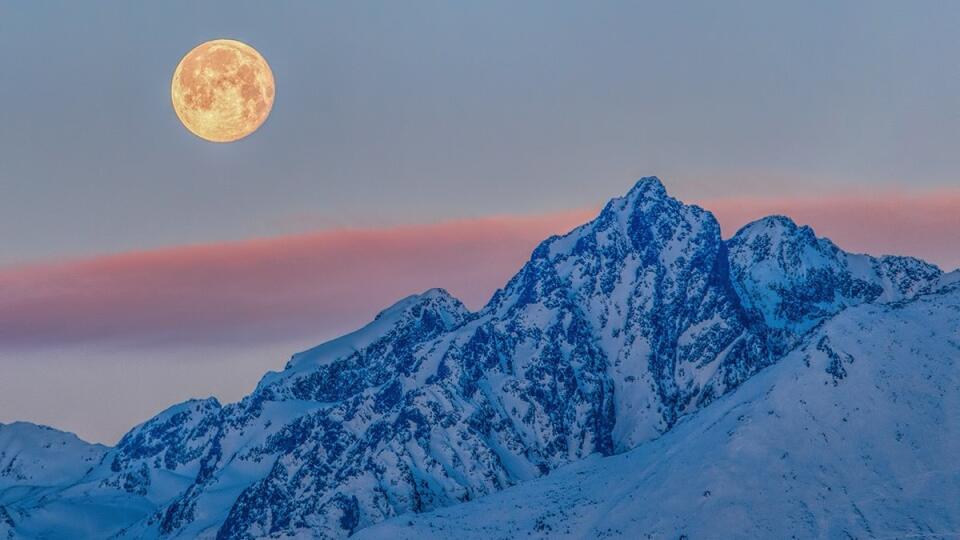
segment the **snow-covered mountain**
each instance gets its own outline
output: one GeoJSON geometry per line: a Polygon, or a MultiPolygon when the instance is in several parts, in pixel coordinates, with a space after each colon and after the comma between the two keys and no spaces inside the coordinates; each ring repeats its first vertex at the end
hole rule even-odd
{"type": "Polygon", "coordinates": [[[746,381],[738,390],[683,421],[660,438],[619,456],[590,458],[562,468],[550,475],[481,499],[426,514],[402,516],[359,532],[358,539],[632,538],[952,538],[960,528],[960,425],[955,418],[960,411],[960,286],[901,304],[856,306],[827,321],[804,339],[804,343],[775,365],[746,381]]]}
{"type": "Polygon", "coordinates": [[[33,519],[46,511],[33,512],[46,495],[59,492],[62,487],[80,481],[103,457],[108,449],[102,445],[86,443],[75,435],[44,426],[23,422],[17,422],[10,424],[0,424],[0,536],[6,531],[11,538],[15,529],[23,536],[31,536],[33,529],[23,522],[39,523],[43,529],[56,528],[58,519],[45,516],[39,520],[33,519]]]}
{"type": "Polygon", "coordinates": [[[11,424],[0,424],[0,503],[9,498],[18,497],[24,489],[49,487],[80,479],[100,460],[108,449],[101,445],[88,443],[71,434],[48,427],[25,422],[16,422],[11,424]]]}
{"type": "Polygon", "coordinates": [[[891,302],[913,297],[931,290],[942,272],[936,267],[909,257],[884,256],[879,258],[843,252],[827,238],[817,238],[809,226],[799,227],[788,218],[781,216],[771,216],[746,225],[729,242],[731,272],[739,297],[746,308],[759,314],[768,326],[776,328],[789,328],[796,332],[808,329],[822,319],[833,315],[849,306],[867,302],[891,302]]]}
{"type": "MultiPolygon", "coordinates": [[[[884,314],[951,283],[937,268],[912,258],[851,255],[780,216],[748,225],[724,242],[716,219],[707,211],[670,198],[657,178],[644,178],[624,197],[612,200],[596,219],[563,236],[545,240],[515,277],[476,313],[439,288],[399,301],[361,330],[294,356],[283,371],[266,375],[251,395],[225,407],[213,399],[191,401],[172,407],[132,430],[89,471],[37,497],[3,502],[10,537],[44,531],[51,537],[183,538],[344,537],[396,516],[456,506],[519,484],[539,486],[567,473],[538,478],[570,464],[614,463],[627,457],[596,458],[663,446],[694,421],[737,400],[744,390],[713,404],[768,366],[810,349],[810,338],[860,304],[884,314]],[[79,511],[84,519],[64,519],[79,511]]],[[[835,376],[844,374],[846,357],[836,352],[835,376]]],[[[717,456],[701,444],[703,466],[717,456]]],[[[620,471],[625,481],[642,479],[620,471]]]]}

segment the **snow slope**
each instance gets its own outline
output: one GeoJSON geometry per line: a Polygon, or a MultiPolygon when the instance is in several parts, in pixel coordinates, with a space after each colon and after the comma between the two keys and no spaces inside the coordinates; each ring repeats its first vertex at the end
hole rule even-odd
{"type": "Polygon", "coordinates": [[[94,465],[99,462],[108,447],[88,443],[71,434],[48,427],[25,422],[16,422],[11,424],[0,424],[0,503],[14,494],[8,492],[12,490],[21,491],[27,488],[39,488],[63,484],[72,480],[78,480],[94,465]]]}
{"type": "Polygon", "coordinates": [[[87,443],[71,433],[67,433],[48,427],[25,422],[16,422],[11,424],[0,424],[0,537],[14,537],[14,527],[19,526],[18,536],[35,537],[41,532],[33,529],[31,523],[39,524],[43,531],[59,528],[63,517],[75,514],[78,507],[72,506],[68,512],[60,512],[53,516],[44,517],[46,509],[37,511],[37,505],[55,509],[59,504],[37,504],[49,497],[58,498],[64,488],[78,482],[95,466],[99,463],[108,450],[105,446],[87,443]]]}
{"type": "Polygon", "coordinates": [[[682,422],[662,437],[619,456],[586,459],[538,480],[471,502],[420,515],[405,515],[359,532],[357,539],[512,538],[945,538],[960,535],[960,406],[960,291],[956,290],[890,306],[864,305],[846,310],[809,335],[798,349],[724,398],[682,422]]]}

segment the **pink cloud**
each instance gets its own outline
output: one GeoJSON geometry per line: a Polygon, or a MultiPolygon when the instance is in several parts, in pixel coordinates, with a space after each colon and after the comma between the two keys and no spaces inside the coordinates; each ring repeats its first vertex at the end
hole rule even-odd
{"type": "MultiPolygon", "coordinates": [[[[476,309],[522,265],[538,242],[552,234],[562,233],[592,218],[597,211],[584,209],[529,217],[503,216],[426,225],[356,230],[338,230],[238,242],[178,247],[0,269],[0,344],[11,346],[53,345],[92,341],[131,343],[238,343],[276,339],[334,335],[357,328],[394,300],[433,287],[444,287],[476,309]]],[[[942,190],[934,193],[851,195],[783,199],[769,198],[712,199],[699,202],[718,216],[726,237],[751,220],[770,214],[784,214],[812,227],[847,250],[920,256],[950,270],[960,264],[960,190],[942,190]]]]}
{"type": "Polygon", "coordinates": [[[368,321],[376,312],[401,297],[435,287],[444,287],[473,307],[478,307],[519,268],[539,241],[552,234],[563,233],[590,219],[596,211],[578,210],[531,217],[502,216],[425,225],[359,230],[337,230],[248,241],[179,247],[0,269],[0,343],[8,345],[58,343],[98,340],[148,342],[192,341],[213,342],[263,339],[305,335],[328,335],[353,329],[368,321]]]}

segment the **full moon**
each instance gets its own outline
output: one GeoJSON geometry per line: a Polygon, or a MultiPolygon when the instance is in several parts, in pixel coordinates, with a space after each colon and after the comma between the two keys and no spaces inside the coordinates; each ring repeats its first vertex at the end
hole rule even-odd
{"type": "Polygon", "coordinates": [[[171,85],[171,97],[174,110],[185,127],[195,135],[209,141],[223,143],[235,141],[250,135],[262,125],[271,111],[275,93],[275,86],[271,69],[263,57],[253,48],[242,42],[226,39],[217,39],[200,44],[185,55],[175,69],[171,85]]]}

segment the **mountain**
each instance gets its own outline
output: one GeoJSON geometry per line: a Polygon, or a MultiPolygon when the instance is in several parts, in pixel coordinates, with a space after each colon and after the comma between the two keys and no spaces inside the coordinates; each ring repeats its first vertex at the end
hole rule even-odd
{"type": "MultiPolygon", "coordinates": [[[[52,537],[183,538],[344,537],[398,515],[455,507],[519,484],[534,486],[560,478],[570,463],[593,464],[598,458],[663,445],[681,428],[735,398],[730,393],[768,367],[796,354],[825,324],[857,307],[896,306],[943,288],[946,279],[937,268],[912,258],[851,255],[786,218],[772,217],[750,224],[726,242],[712,213],[671,198],[657,178],[644,178],[623,197],[610,201],[594,221],[541,243],[521,270],[479,312],[471,312],[442,289],[402,299],[361,330],[293,356],[283,371],[266,374],[253,393],[237,403],[223,405],[211,398],[174,406],[132,430],[88,472],[38,501],[5,502],[10,537],[44,529],[52,537]],[[44,528],[45,519],[83,511],[84,518],[44,528]],[[92,505],[113,511],[85,512],[92,505]]],[[[839,355],[833,371],[845,371],[844,357],[839,355]]],[[[711,451],[698,457],[709,462],[711,451]]]]}
{"type": "Polygon", "coordinates": [[[85,442],[73,434],[60,431],[49,427],[23,422],[17,422],[10,424],[0,424],[0,502],[15,495],[11,491],[52,486],[79,479],[94,465],[98,463],[107,450],[104,446],[85,442]]]}
{"type": "Polygon", "coordinates": [[[844,311],[806,336],[801,345],[776,364],[745,382],[738,390],[683,421],[660,438],[619,456],[585,459],[551,474],[479,500],[424,514],[403,516],[361,531],[357,539],[520,538],[948,538],[960,529],[960,427],[954,418],[960,410],[960,286],[906,302],[885,305],[865,304],[844,311]]]}
{"type": "Polygon", "coordinates": [[[884,256],[879,258],[843,252],[827,238],[817,238],[809,226],[799,227],[787,217],[771,216],[746,225],[728,242],[732,277],[743,305],[761,317],[768,326],[802,331],[850,306],[866,302],[894,302],[929,292],[941,274],[937,267],[909,257],[884,256]]]}
{"type": "Polygon", "coordinates": [[[23,422],[17,422],[10,424],[0,424],[0,536],[6,531],[11,538],[15,527],[22,536],[32,536],[33,529],[30,524],[39,523],[42,529],[56,527],[59,520],[46,514],[46,509],[34,510],[45,505],[44,497],[51,493],[58,493],[62,487],[80,481],[103,457],[108,449],[102,445],[86,443],[75,435],[44,426],[23,422]]]}

